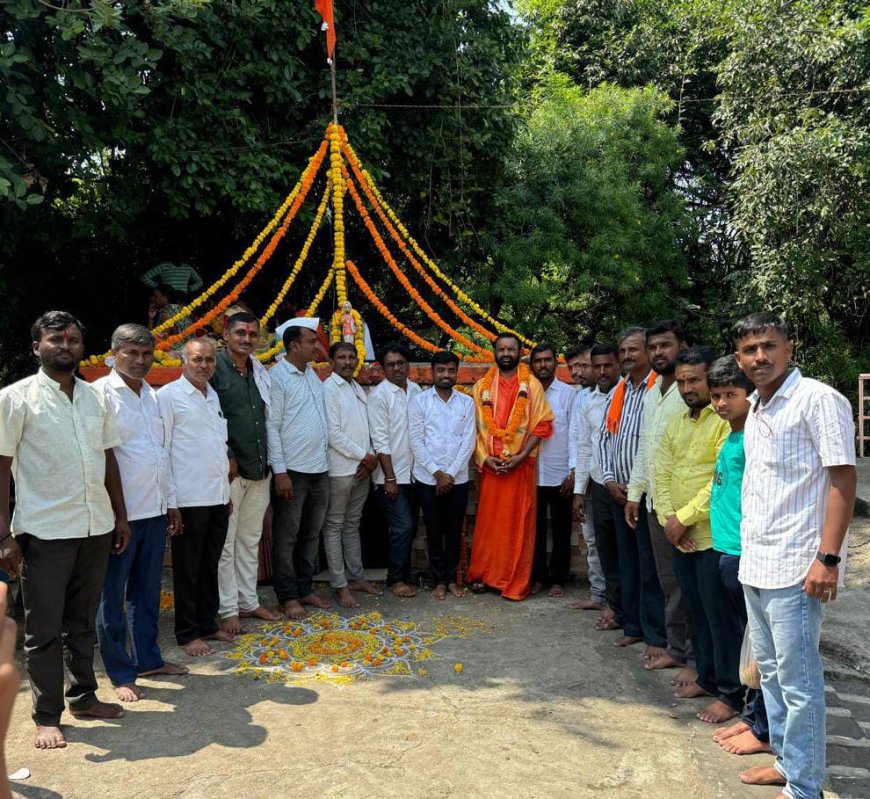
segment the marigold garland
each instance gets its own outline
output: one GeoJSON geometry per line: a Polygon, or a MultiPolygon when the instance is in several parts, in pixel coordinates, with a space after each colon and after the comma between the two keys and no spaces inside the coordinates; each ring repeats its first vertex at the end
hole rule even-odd
{"type": "MultiPolygon", "coordinates": [[[[495,424],[492,397],[492,386],[498,371],[496,366],[491,367],[481,381],[481,393],[482,415],[485,426],[492,437],[501,440],[506,447],[516,434],[525,417],[528,402],[530,371],[528,366],[521,362],[518,367],[519,390],[505,428],[500,428],[495,424]]],[[[511,456],[506,448],[502,453],[502,458],[506,459],[511,456]]]]}

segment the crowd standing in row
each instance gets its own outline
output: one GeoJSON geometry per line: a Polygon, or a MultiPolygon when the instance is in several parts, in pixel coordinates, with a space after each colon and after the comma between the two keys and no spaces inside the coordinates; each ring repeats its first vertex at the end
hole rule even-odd
{"type": "Polygon", "coordinates": [[[364,575],[359,527],[371,482],[388,526],[387,589],[400,598],[414,597],[410,552],[422,509],[435,600],[463,596],[459,572],[472,457],[478,471],[478,501],[468,577],[475,592],[491,590],[518,601],[549,586],[549,596],[562,597],[569,576],[572,515],[583,523],[591,595],[571,607],[598,611],[597,630],[622,630],[615,647],[645,643],[645,669],[679,669],[673,680],[678,698],[710,697],[698,719],[716,724],[743,716],[713,737],[734,754],[773,751],[775,762],[740,775],[748,783],[781,785],[790,799],[815,799],[821,792],[825,758],[823,674],[818,650],[822,603],[836,596],[856,482],[851,408],[841,394],[789,367],[792,350],[786,323],[772,314],[753,314],[734,327],[736,354],[717,359],[710,347],[690,346],[679,323],[623,330],[616,345],[599,344],[571,349],[565,359],[579,391],[556,378],[557,354],[548,344],[532,348],[526,365],[517,336],[502,334],[493,343],[495,364],[467,395],[456,390],[459,359],[448,351],[433,356],[431,391],[408,380],[410,353],[402,344],[388,344],[380,353],[385,379],[367,394],[354,378],[358,357],[353,343],[337,342],[329,352],[332,375],[323,382],[312,367],[319,345],[315,319],[295,318],[283,331],[285,354],[268,372],[252,354],[261,335],[255,316],[243,311],[227,317],[220,351],[210,338],[193,338],[184,344],[181,377],[157,392],[144,380],[153,362],[154,337],[141,325],[121,325],[112,336],[113,371],[91,386],[73,376],[84,350],[82,325],[66,312],[45,313],[32,327],[39,372],[0,391],[0,566],[22,579],[25,610],[25,657],[32,688],[37,748],[66,746],[59,722],[64,708],[63,646],[71,679],[65,697],[75,717],[119,718],[123,708],[97,700],[92,651],[97,637],[106,670],[122,702],[141,698],[138,676],[186,673],[188,667],[164,661],[156,638],[166,534],[172,543],[176,641],[190,657],[212,654],[211,641],[230,642],[245,630],[244,619],[300,618],[331,603],[314,590],[322,534],[331,589],[342,608],[360,607],[352,592],[381,593],[364,575]],[[271,502],[276,611],[261,605],[257,592],[258,546],[271,502]],[[739,653],[747,623],[762,689],[746,692],[739,675],[739,653]],[[16,480],[15,516],[9,524],[10,473],[16,480]]]}

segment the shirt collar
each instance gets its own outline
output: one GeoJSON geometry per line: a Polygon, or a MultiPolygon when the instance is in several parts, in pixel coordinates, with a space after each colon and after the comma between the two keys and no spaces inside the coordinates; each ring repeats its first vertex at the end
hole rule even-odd
{"type": "MultiPolygon", "coordinates": [[[[716,413],[715,412],[711,404],[709,404],[701,409],[698,419],[694,421],[700,422],[705,420],[708,415],[716,413]]],[[[687,405],[683,415],[687,418],[691,418],[691,410],[687,405]]]]}
{"type": "Polygon", "coordinates": [[[291,374],[305,375],[311,367],[307,363],[304,370],[298,369],[295,365],[288,360],[285,356],[282,360],[282,362],[291,374]]]}
{"type": "MultiPolygon", "coordinates": [[[[784,401],[790,399],[797,387],[798,382],[802,379],[802,375],[798,367],[794,367],[784,382],[765,404],[768,408],[775,400],[781,399],[784,401]]],[[[760,396],[757,389],[750,395],[750,401],[752,405],[752,409],[755,410],[760,402],[760,396]]]]}
{"type": "MultiPolygon", "coordinates": [[[[200,390],[193,384],[182,374],[179,379],[181,383],[181,388],[186,394],[191,395],[198,393],[201,394],[200,390]]],[[[206,385],[206,391],[205,398],[209,400],[214,392],[214,390],[208,382],[206,385]]]]}
{"type": "MultiPolygon", "coordinates": [[[[128,384],[124,380],[115,368],[112,369],[107,377],[107,383],[112,387],[118,389],[125,389],[135,394],[128,384]]],[[[143,379],[142,382],[142,391],[140,392],[140,396],[144,393],[150,393],[152,388],[148,382],[143,379]]]]}
{"type": "MultiPolygon", "coordinates": [[[[40,366],[36,376],[41,385],[54,391],[63,393],[59,382],[49,377],[40,366]]],[[[74,376],[73,380],[75,384],[86,382],[74,376]]]]}

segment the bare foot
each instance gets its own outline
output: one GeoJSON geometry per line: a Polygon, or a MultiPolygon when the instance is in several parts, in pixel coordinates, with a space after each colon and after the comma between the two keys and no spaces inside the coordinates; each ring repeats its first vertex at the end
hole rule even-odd
{"type": "Polygon", "coordinates": [[[773,766],[755,766],[739,774],[739,778],[744,784],[755,785],[785,785],[786,781],[780,772],[773,766]]]}
{"type": "Polygon", "coordinates": [[[564,590],[562,586],[557,584],[553,584],[550,588],[547,595],[552,598],[561,598],[565,596],[564,590]]]}
{"type": "Polygon", "coordinates": [[[211,640],[229,643],[233,643],[235,640],[235,635],[222,629],[217,629],[214,633],[204,636],[202,636],[203,640],[211,640]]]}
{"type": "Polygon", "coordinates": [[[331,603],[327,600],[323,599],[314,593],[312,592],[300,598],[299,601],[302,605],[309,605],[321,609],[327,609],[331,607],[331,603]]]}
{"type": "Polygon", "coordinates": [[[117,704],[98,701],[84,710],[70,710],[71,714],[75,718],[112,719],[117,719],[122,718],[125,714],[124,708],[117,704]]]}
{"type": "Polygon", "coordinates": [[[713,701],[701,711],[696,714],[696,717],[703,722],[713,724],[719,724],[738,716],[740,712],[717,699],[713,701]]]}
{"type": "Polygon", "coordinates": [[[390,592],[396,596],[402,598],[411,598],[417,596],[417,589],[401,581],[393,584],[389,587],[390,592]]]}
{"type": "Polygon", "coordinates": [[[742,733],[719,741],[720,746],[726,751],[732,754],[741,755],[746,755],[762,753],[769,753],[772,751],[769,743],[762,741],[755,737],[751,730],[748,729],[742,733]]]}
{"type": "Polygon", "coordinates": [[[452,582],[448,584],[448,590],[450,594],[456,598],[462,598],[464,595],[464,591],[456,582],[452,582]]]}
{"type": "Polygon", "coordinates": [[[164,662],[163,666],[158,668],[138,673],[138,677],[145,677],[155,675],[166,675],[179,676],[189,674],[189,667],[182,665],[168,662],[164,662]]]}
{"type": "Polygon", "coordinates": [[[731,725],[725,727],[721,727],[714,730],[713,737],[714,741],[720,742],[732,737],[740,734],[750,729],[748,724],[743,721],[739,721],[731,725]]]}
{"type": "Polygon", "coordinates": [[[652,660],[667,656],[667,652],[664,648],[650,645],[648,645],[645,650],[643,658],[646,662],[652,660]]]}
{"type": "Polygon", "coordinates": [[[211,655],[215,652],[203,639],[195,639],[181,646],[182,650],[191,657],[199,657],[211,655]]]}
{"type": "Polygon", "coordinates": [[[349,582],[348,587],[353,591],[359,591],[376,596],[382,595],[383,591],[379,586],[365,579],[361,579],[359,580],[354,580],[349,582]]]}
{"type": "Polygon", "coordinates": [[[692,684],[697,680],[698,674],[696,670],[690,666],[686,666],[671,679],[671,684],[680,687],[692,684]]]}
{"type": "Polygon", "coordinates": [[[604,610],[604,605],[591,599],[585,599],[576,601],[570,604],[569,608],[573,610],[604,610]]]}
{"type": "Polygon", "coordinates": [[[335,590],[336,597],[339,605],[344,608],[360,608],[360,603],[355,600],[350,592],[349,587],[345,586],[335,590]]]}
{"type": "Polygon", "coordinates": [[[447,590],[445,585],[439,583],[431,593],[432,598],[442,601],[446,599],[447,590]]]}
{"type": "Polygon", "coordinates": [[[123,702],[135,702],[144,697],[144,691],[133,683],[119,685],[114,687],[114,690],[118,698],[123,702]]]}
{"type": "Polygon", "coordinates": [[[281,612],[288,618],[299,620],[306,618],[308,614],[307,610],[303,607],[299,601],[295,599],[291,599],[281,604],[280,607],[281,612]]]}
{"type": "Polygon", "coordinates": [[[539,582],[534,582],[530,589],[529,594],[533,596],[536,595],[542,591],[544,587],[543,583],[539,582]]]}
{"type": "Polygon", "coordinates": [[[223,619],[220,622],[220,629],[228,633],[233,636],[247,633],[248,631],[242,624],[238,615],[234,615],[223,619]]]}
{"type": "Polygon", "coordinates": [[[643,641],[642,637],[638,637],[626,636],[625,635],[620,637],[613,641],[613,646],[615,647],[622,648],[630,646],[643,641]]]}
{"type": "Polygon", "coordinates": [[[664,656],[660,656],[649,660],[643,664],[643,667],[648,670],[655,670],[675,668],[680,668],[686,665],[676,660],[666,653],[664,656]]]}
{"type": "Polygon", "coordinates": [[[56,726],[37,726],[36,729],[34,742],[35,748],[44,750],[64,748],[68,745],[60,728],[56,726]]]}
{"type": "Polygon", "coordinates": [[[702,688],[695,682],[688,685],[681,686],[674,693],[675,698],[694,698],[698,697],[713,696],[711,694],[702,688]]]}
{"type": "Polygon", "coordinates": [[[250,611],[241,611],[239,614],[240,618],[256,618],[267,621],[279,621],[282,617],[280,613],[274,610],[259,605],[258,607],[250,611]]]}

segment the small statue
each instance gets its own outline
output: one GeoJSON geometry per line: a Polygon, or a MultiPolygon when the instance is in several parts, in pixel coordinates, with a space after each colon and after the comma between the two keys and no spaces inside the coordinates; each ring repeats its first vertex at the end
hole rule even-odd
{"type": "Polygon", "coordinates": [[[357,331],[357,325],[352,310],[352,306],[349,301],[345,301],[343,305],[343,312],[340,319],[341,325],[342,340],[347,343],[354,344],[357,331]]]}

